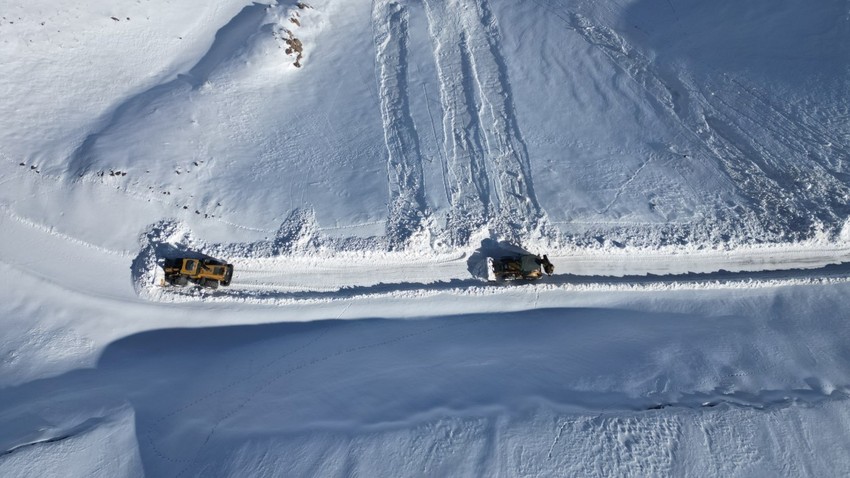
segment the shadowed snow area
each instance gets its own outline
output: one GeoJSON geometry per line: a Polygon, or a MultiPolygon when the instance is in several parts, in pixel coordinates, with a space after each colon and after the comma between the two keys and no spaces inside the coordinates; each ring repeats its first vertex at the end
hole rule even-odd
{"type": "Polygon", "coordinates": [[[0,8],[0,431],[0,477],[167,476],[850,476],[850,95],[850,3],[846,0],[595,0],[261,0],[106,2],[29,0],[0,8]],[[215,288],[166,286],[166,259],[217,258],[234,266],[231,284],[215,288]],[[536,281],[488,281],[487,259],[519,254],[548,255],[555,273],[536,281]]]}
{"type": "Polygon", "coordinates": [[[810,302],[811,290],[794,288],[751,296],[728,305],[718,294],[672,295],[662,303],[637,298],[629,308],[560,307],[513,313],[470,314],[415,320],[362,320],[158,330],[136,334],[108,344],[93,369],[81,369],[3,390],[3,450],[0,469],[15,470],[21,461],[60,446],[60,437],[75,437],[79,447],[98,439],[90,435],[129,414],[135,418],[135,438],[122,453],[140,456],[145,475],[157,476],[212,474],[430,475],[444,472],[512,476],[528,473],[575,473],[585,475],[676,475],[684,473],[775,474],[791,465],[815,474],[847,471],[846,445],[840,445],[848,420],[848,339],[843,319],[828,314],[847,287],[818,289],[819,303],[810,302]],[[76,424],[75,419],[97,413],[102,423],[76,424]],[[32,430],[40,422],[41,434],[34,437],[32,430]]]}

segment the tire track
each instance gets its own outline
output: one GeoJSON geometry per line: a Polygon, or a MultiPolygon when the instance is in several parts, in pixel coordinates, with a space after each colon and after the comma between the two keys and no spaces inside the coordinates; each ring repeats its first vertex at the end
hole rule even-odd
{"type": "Polygon", "coordinates": [[[446,226],[450,242],[459,245],[466,244],[471,234],[485,225],[490,214],[489,207],[490,186],[483,158],[484,154],[477,113],[476,96],[473,85],[468,81],[470,77],[470,57],[465,34],[455,15],[449,10],[448,1],[424,1],[430,32],[434,43],[436,68],[443,114],[443,133],[448,185],[451,205],[446,226]]]}
{"type": "Polygon", "coordinates": [[[497,22],[486,0],[476,0],[465,5],[463,9],[476,10],[477,16],[463,15],[465,30],[469,36],[472,54],[473,78],[480,96],[479,121],[484,127],[482,131],[487,149],[486,154],[488,170],[495,176],[496,194],[497,225],[503,227],[519,222],[520,231],[529,231],[535,227],[540,215],[540,209],[533,191],[531,171],[527,150],[517,121],[506,63],[501,53],[501,37],[497,22]]]}
{"type": "Polygon", "coordinates": [[[376,70],[386,146],[388,154],[389,212],[386,228],[388,243],[393,248],[401,247],[420,228],[427,214],[424,192],[422,160],[418,135],[410,111],[408,73],[408,12],[406,6],[387,0],[376,0],[372,6],[374,43],[376,47],[376,70]]]}
{"type": "Polygon", "coordinates": [[[843,262],[814,268],[772,269],[768,270],[729,272],[721,269],[713,272],[686,273],[582,275],[566,273],[548,277],[539,283],[492,284],[484,282],[480,278],[456,279],[445,281],[379,283],[372,285],[349,286],[326,291],[310,290],[286,290],[278,285],[256,286],[213,292],[175,289],[154,291],[152,285],[149,296],[154,300],[166,302],[236,302],[266,305],[326,304],[346,301],[397,298],[423,298],[440,296],[481,297],[510,293],[521,289],[530,293],[560,291],[573,293],[592,292],[703,290],[759,289],[803,285],[824,285],[850,282],[850,263],[843,262]]]}
{"type": "Polygon", "coordinates": [[[472,233],[488,225],[501,236],[513,239],[536,228],[542,214],[533,191],[529,159],[516,118],[506,65],[500,51],[501,39],[495,18],[485,0],[458,0],[444,1],[427,0],[425,8],[435,48],[435,58],[440,86],[440,97],[444,112],[443,123],[451,202],[447,227],[452,244],[467,244],[472,233]]]}

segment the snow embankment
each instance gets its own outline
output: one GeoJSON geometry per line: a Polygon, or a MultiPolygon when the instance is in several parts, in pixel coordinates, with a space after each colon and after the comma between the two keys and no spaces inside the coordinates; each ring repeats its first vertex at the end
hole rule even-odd
{"type": "MultiPolygon", "coordinates": [[[[49,470],[79,456],[97,461],[101,449],[119,461],[139,455],[146,474],[327,474],[344,473],[421,475],[452,471],[491,475],[545,474],[566,469],[591,476],[676,475],[682,470],[733,475],[776,474],[786,467],[818,473],[846,471],[850,346],[842,310],[848,285],[795,286],[760,290],[566,294],[544,291],[521,311],[482,311],[483,304],[466,303],[468,312],[413,320],[389,315],[384,300],[370,302],[372,319],[148,330],[105,342],[94,366],[4,388],[0,438],[7,452],[0,459],[4,472],[49,470]],[[66,434],[73,457],[60,453],[66,434]]],[[[232,304],[224,308],[208,304],[200,310],[182,307],[179,316],[232,314],[245,322],[261,317],[253,308],[232,304]]],[[[354,305],[324,309],[327,319],[365,312],[354,305]]],[[[439,312],[440,301],[418,300],[404,304],[439,312]]],[[[519,294],[493,304],[505,310],[530,294],[519,294]]],[[[109,314],[112,309],[88,305],[90,315],[109,314]]],[[[284,307],[270,311],[279,317],[287,313],[284,307]]]]}

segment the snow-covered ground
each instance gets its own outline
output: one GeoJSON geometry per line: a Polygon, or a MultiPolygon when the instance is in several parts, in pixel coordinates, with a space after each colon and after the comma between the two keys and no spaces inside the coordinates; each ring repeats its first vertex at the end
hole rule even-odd
{"type": "Polygon", "coordinates": [[[495,0],[220,1],[199,5],[161,0],[127,3],[86,0],[64,4],[33,0],[0,8],[0,407],[0,476],[842,476],[850,474],[850,221],[850,4],[845,0],[723,0],[515,1],[495,0]],[[233,284],[216,290],[161,288],[162,260],[187,252],[208,254],[235,264],[233,284]],[[533,283],[487,283],[485,257],[520,251],[549,254],[556,274],[533,283]]]}

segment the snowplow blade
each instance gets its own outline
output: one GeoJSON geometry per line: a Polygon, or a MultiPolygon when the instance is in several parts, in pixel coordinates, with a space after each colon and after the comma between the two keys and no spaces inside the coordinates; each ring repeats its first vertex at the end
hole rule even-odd
{"type": "Polygon", "coordinates": [[[226,269],[224,277],[220,282],[222,286],[229,286],[231,282],[233,273],[233,265],[229,264],[226,267],[226,269]]]}
{"type": "Polygon", "coordinates": [[[492,257],[487,257],[487,280],[491,282],[495,282],[498,280],[496,275],[494,262],[492,257]]]}

